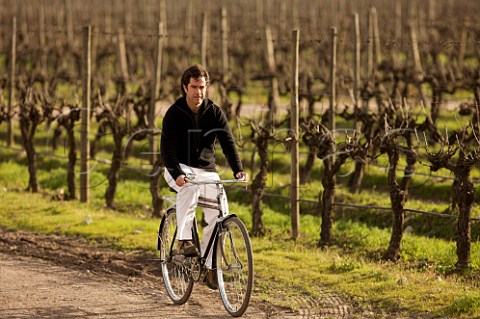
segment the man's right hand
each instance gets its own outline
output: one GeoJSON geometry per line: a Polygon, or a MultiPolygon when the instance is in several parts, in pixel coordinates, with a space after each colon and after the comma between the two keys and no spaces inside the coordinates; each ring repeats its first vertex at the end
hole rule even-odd
{"type": "Polygon", "coordinates": [[[180,187],[182,187],[186,184],[185,177],[187,177],[183,174],[182,174],[178,176],[176,180],[176,185],[180,187]]]}

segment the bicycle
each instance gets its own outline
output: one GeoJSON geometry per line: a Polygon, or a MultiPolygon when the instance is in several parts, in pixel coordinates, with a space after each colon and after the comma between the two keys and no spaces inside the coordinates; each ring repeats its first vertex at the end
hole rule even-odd
{"type": "Polygon", "coordinates": [[[168,295],[175,304],[183,304],[187,302],[192,292],[195,282],[203,281],[207,271],[206,264],[207,256],[212,252],[212,267],[218,283],[218,287],[223,305],[229,314],[234,317],[238,317],[244,314],[249,304],[253,286],[253,254],[250,240],[245,224],[234,214],[230,214],[225,193],[224,184],[241,182],[241,180],[211,180],[197,181],[193,175],[186,178],[187,183],[198,185],[216,185],[217,191],[217,200],[211,200],[200,198],[198,206],[219,209],[218,217],[215,228],[205,252],[201,252],[197,222],[195,217],[192,230],[193,241],[200,253],[198,257],[186,257],[180,258],[174,253],[179,251],[179,242],[176,238],[177,233],[176,210],[175,204],[169,207],[161,221],[158,234],[158,249],[160,253],[160,260],[163,279],[168,295]]]}

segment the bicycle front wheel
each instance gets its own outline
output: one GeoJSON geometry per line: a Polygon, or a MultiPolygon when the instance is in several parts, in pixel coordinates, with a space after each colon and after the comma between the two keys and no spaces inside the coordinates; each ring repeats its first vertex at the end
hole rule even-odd
{"type": "Polygon", "coordinates": [[[234,215],[223,222],[223,229],[219,235],[217,246],[215,259],[216,265],[216,271],[219,289],[222,301],[228,313],[235,317],[241,316],[246,310],[249,304],[253,285],[253,257],[250,239],[246,228],[242,221],[234,215]]]}
{"type": "Polygon", "coordinates": [[[160,244],[160,257],[163,281],[167,292],[172,301],[176,304],[184,304],[189,298],[192,292],[194,283],[189,266],[185,261],[175,259],[171,252],[178,251],[178,242],[176,239],[176,213],[175,209],[168,210],[163,218],[159,234],[160,244]]]}

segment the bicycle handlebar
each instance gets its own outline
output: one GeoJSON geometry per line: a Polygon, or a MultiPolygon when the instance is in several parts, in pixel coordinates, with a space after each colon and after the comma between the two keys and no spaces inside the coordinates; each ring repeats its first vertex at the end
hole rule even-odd
{"type": "Polygon", "coordinates": [[[246,184],[245,178],[243,177],[240,179],[235,179],[215,180],[197,180],[196,181],[195,176],[186,176],[185,179],[186,182],[189,183],[196,185],[203,185],[212,184],[219,185],[217,184],[237,183],[244,183],[246,184]]]}

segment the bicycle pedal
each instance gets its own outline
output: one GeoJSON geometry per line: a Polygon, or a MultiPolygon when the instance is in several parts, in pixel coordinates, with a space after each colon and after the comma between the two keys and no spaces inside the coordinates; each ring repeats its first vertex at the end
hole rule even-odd
{"type": "Polygon", "coordinates": [[[177,254],[179,255],[174,255],[172,258],[172,262],[178,265],[183,266],[190,267],[191,263],[188,258],[181,254],[177,254]]]}
{"type": "Polygon", "coordinates": [[[184,250],[184,256],[187,257],[195,257],[199,256],[198,249],[197,251],[196,247],[192,246],[193,247],[189,247],[184,250]]]}

